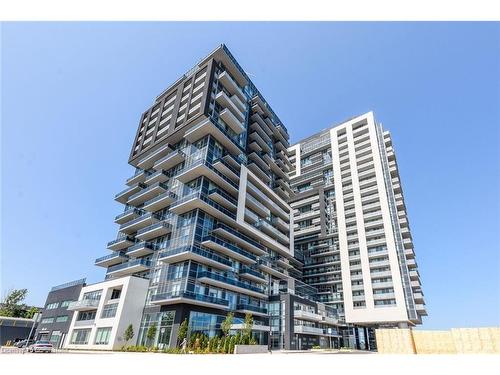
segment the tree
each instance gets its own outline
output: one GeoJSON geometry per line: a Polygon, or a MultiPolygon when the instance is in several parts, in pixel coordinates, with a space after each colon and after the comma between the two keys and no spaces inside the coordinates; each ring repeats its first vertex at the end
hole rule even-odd
{"type": "Polygon", "coordinates": [[[25,313],[25,318],[32,319],[35,314],[39,312],[38,308],[34,307],[30,307],[25,313]]]}
{"type": "Polygon", "coordinates": [[[182,342],[186,337],[187,339],[188,325],[187,317],[181,324],[179,328],[178,339],[178,345],[181,345],[182,342]]]}
{"type": "Polygon", "coordinates": [[[221,324],[221,329],[224,335],[224,336],[228,336],[229,333],[233,322],[234,314],[231,312],[229,312],[226,317],[224,321],[221,324]]]}
{"type": "Polygon", "coordinates": [[[150,346],[153,346],[150,344],[154,341],[156,334],[157,329],[156,325],[152,324],[148,329],[146,335],[146,337],[150,346]]]}
{"type": "Polygon", "coordinates": [[[27,306],[21,303],[26,297],[27,293],[27,289],[14,289],[8,293],[0,305],[0,316],[17,317],[25,317],[27,306]]]}
{"type": "Polygon", "coordinates": [[[128,343],[134,336],[134,332],[132,324],[129,324],[129,325],[126,329],[123,336],[128,345],[128,343]]]}
{"type": "Polygon", "coordinates": [[[248,345],[250,342],[250,341],[252,333],[253,323],[253,319],[252,314],[248,313],[245,314],[244,329],[243,329],[245,341],[248,345]]]}

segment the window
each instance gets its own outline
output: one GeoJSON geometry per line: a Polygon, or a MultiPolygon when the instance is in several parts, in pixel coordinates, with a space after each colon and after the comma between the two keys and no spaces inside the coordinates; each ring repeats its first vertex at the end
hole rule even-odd
{"type": "Polygon", "coordinates": [[[61,306],[59,307],[63,308],[66,307],[72,302],[74,301],[70,300],[66,300],[62,302],[61,301],[61,306]]]}
{"type": "Polygon", "coordinates": [[[101,316],[101,318],[111,318],[115,317],[117,309],[118,303],[114,303],[112,304],[108,304],[104,306],[101,316]]]}
{"type": "Polygon", "coordinates": [[[109,299],[119,299],[121,294],[121,290],[119,289],[113,289],[111,294],[111,298],[109,299]]]}
{"type": "Polygon", "coordinates": [[[312,219],[308,219],[298,222],[299,229],[300,228],[306,228],[312,226],[312,219]]]}
{"type": "Polygon", "coordinates": [[[98,328],[96,333],[95,344],[98,345],[107,345],[109,342],[111,334],[111,327],[106,327],[104,328],[98,328]]]}
{"type": "Polygon", "coordinates": [[[309,212],[312,210],[312,205],[310,204],[305,206],[299,207],[299,211],[301,214],[309,212]]]}
{"type": "Polygon", "coordinates": [[[100,300],[101,294],[102,294],[102,290],[98,290],[96,291],[88,292],[83,295],[83,299],[86,300],[100,300]]]}
{"type": "Polygon", "coordinates": [[[43,318],[41,321],[42,324],[47,324],[52,323],[54,322],[54,318],[52,317],[50,318],[43,318]]]}
{"type": "Polygon", "coordinates": [[[51,334],[49,341],[51,342],[54,347],[58,347],[61,337],[62,336],[61,331],[53,331],[51,334]]]}
{"type": "Polygon", "coordinates": [[[312,160],[311,156],[307,156],[309,157],[302,158],[301,161],[301,167],[305,167],[312,164],[313,163],[312,160]]]}
{"type": "Polygon", "coordinates": [[[83,311],[79,312],[77,317],[77,321],[91,320],[95,319],[96,313],[96,311],[83,311]]]}
{"type": "Polygon", "coordinates": [[[68,316],[58,316],[55,321],[58,322],[66,322],[68,320],[68,316]]]}
{"type": "Polygon", "coordinates": [[[59,302],[54,302],[56,303],[51,303],[46,306],[46,310],[48,310],[55,309],[59,307],[59,302]]]}
{"type": "Polygon", "coordinates": [[[88,344],[88,341],[91,329],[75,329],[72,334],[70,343],[73,344],[79,345],[83,345],[88,344]]]}
{"type": "Polygon", "coordinates": [[[302,192],[308,190],[312,188],[310,183],[305,183],[307,184],[304,184],[297,186],[297,190],[298,192],[302,192]]]}

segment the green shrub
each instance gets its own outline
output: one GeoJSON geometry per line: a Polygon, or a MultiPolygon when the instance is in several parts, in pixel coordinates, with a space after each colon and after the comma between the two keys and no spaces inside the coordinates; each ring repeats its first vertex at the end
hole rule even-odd
{"type": "Polygon", "coordinates": [[[322,348],[318,345],[316,345],[311,348],[313,349],[320,349],[322,348]]]}

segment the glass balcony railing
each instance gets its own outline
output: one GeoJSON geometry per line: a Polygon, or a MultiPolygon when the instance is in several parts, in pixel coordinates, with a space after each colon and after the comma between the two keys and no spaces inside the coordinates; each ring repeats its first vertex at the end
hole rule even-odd
{"type": "Polygon", "coordinates": [[[159,255],[159,259],[165,258],[186,252],[190,252],[201,256],[206,258],[217,262],[231,267],[233,265],[231,261],[218,255],[214,252],[203,249],[196,246],[186,246],[178,248],[167,250],[160,253],[159,255]]]}
{"type": "Polygon", "coordinates": [[[236,200],[231,196],[219,188],[213,188],[208,191],[208,193],[209,195],[215,193],[219,194],[220,195],[225,199],[235,206],[239,205],[238,204],[236,200]]]}
{"type": "Polygon", "coordinates": [[[172,210],[181,205],[189,201],[197,198],[228,216],[236,221],[236,215],[232,212],[222,206],[206,196],[206,193],[203,191],[196,191],[185,196],[178,200],[172,204],[170,209],[172,210]]]}
{"type": "Polygon", "coordinates": [[[109,242],[108,242],[107,246],[109,247],[122,242],[127,241],[131,242],[135,242],[135,241],[132,237],[128,236],[122,236],[118,238],[109,242]]]}
{"type": "Polygon", "coordinates": [[[261,273],[246,266],[242,266],[240,269],[239,273],[242,274],[247,274],[252,275],[256,277],[260,278],[264,280],[265,278],[265,276],[261,273]]]}
{"type": "Polygon", "coordinates": [[[104,261],[113,259],[118,258],[128,258],[124,252],[119,252],[117,253],[112,253],[105,256],[100,257],[96,259],[95,258],[95,263],[99,263],[104,261]]]}
{"type": "Polygon", "coordinates": [[[243,310],[252,311],[264,314],[267,314],[267,308],[251,304],[239,303],[241,304],[237,304],[236,309],[237,310],[243,310]]]}
{"type": "Polygon", "coordinates": [[[203,272],[198,272],[197,278],[208,278],[212,280],[217,281],[245,289],[264,294],[264,290],[261,288],[242,281],[224,276],[211,272],[205,271],[201,271],[203,272]]]}
{"type": "Polygon", "coordinates": [[[95,308],[96,310],[99,304],[99,300],[97,299],[84,299],[82,300],[70,302],[67,308],[69,310],[74,310],[90,308],[90,309],[95,308]]]}
{"type": "Polygon", "coordinates": [[[146,227],[142,229],[138,230],[136,235],[139,236],[150,231],[163,228],[167,229],[171,229],[171,224],[168,222],[164,220],[146,227]]]}
{"type": "Polygon", "coordinates": [[[170,191],[168,191],[166,192],[161,194],[151,199],[147,200],[144,204],[144,206],[147,206],[168,197],[174,199],[175,199],[177,198],[176,194],[170,191]]]}
{"type": "Polygon", "coordinates": [[[115,195],[115,199],[134,190],[138,188],[143,189],[147,187],[148,186],[143,183],[137,183],[139,184],[135,184],[132,186],[128,187],[115,195]]]}
{"type": "Polygon", "coordinates": [[[158,249],[158,245],[145,241],[141,241],[132,246],[128,248],[126,254],[132,253],[137,250],[142,249],[148,249],[152,251],[156,251],[158,249]]]}
{"type": "MultiPolygon", "coordinates": [[[[239,176],[239,172],[222,158],[221,156],[220,158],[214,159],[213,163],[220,162],[226,167],[230,170],[236,175],[239,176]]],[[[233,160],[238,163],[242,163],[236,159],[231,155],[230,155],[233,160]]]]}
{"type": "Polygon", "coordinates": [[[219,228],[243,240],[244,240],[253,246],[261,250],[265,251],[265,247],[256,241],[245,235],[239,232],[225,224],[221,223],[219,223],[215,226],[214,226],[213,230],[219,229],[219,228]]]}
{"type": "Polygon", "coordinates": [[[152,213],[146,213],[128,222],[123,224],[120,226],[120,230],[122,230],[122,229],[133,225],[143,221],[146,220],[155,218],[158,219],[158,216],[152,213]]]}
{"type": "Polygon", "coordinates": [[[122,213],[118,215],[115,217],[115,221],[116,221],[122,218],[131,214],[141,215],[144,214],[144,211],[140,209],[136,208],[129,208],[122,213]]]}
{"type": "Polygon", "coordinates": [[[152,302],[159,301],[167,300],[177,298],[184,298],[207,303],[215,304],[228,307],[229,301],[219,298],[211,296],[194,293],[193,292],[183,291],[184,292],[178,291],[180,292],[176,292],[158,293],[154,294],[151,299],[152,302]]]}
{"type": "Polygon", "coordinates": [[[254,261],[258,260],[257,259],[256,256],[249,252],[242,249],[237,246],[230,243],[218,236],[213,234],[212,234],[204,237],[203,237],[202,241],[211,241],[228,249],[234,252],[244,256],[254,261]]]}
{"type": "Polygon", "coordinates": [[[148,186],[144,187],[142,190],[130,196],[128,200],[130,201],[133,200],[138,197],[149,192],[154,189],[158,188],[158,187],[163,189],[164,190],[168,190],[169,188],[168,184],[162,182],[158,182],[148,186]]]}
{"type": "Polygon", "coordinates": [[[151,263],[149,260],[141,259],[136,259],[131,261],[120,264],[115,266],[109,267],[107,273],[109,273],[137,266],[143,266],[148,268],[151,267],[151,263]]]}

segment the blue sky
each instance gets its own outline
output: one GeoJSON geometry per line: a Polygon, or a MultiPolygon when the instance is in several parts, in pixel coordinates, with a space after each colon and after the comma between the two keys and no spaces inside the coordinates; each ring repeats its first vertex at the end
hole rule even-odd
{"type": "Polygon", "coordinates": [[[500,131],[500,24],[486,23],[3,23],[1,44],[2,146],[1,293],[11,288],[29,288],[28,302],[42,306],[49,287],[85,276],[91,283],[103,280],[105,269],[93,266],[94,258],[107,254],[106,243],[115,237],[117,228],[112,219],[123,209],[113,198],[134,170],[126,163],[140,115],[159,93],[219,44],[225,42],[292,134],[292,142],[348,118],[371,110],[393,136],[429,314],[422,328],[500,325],[499,151],[500,131]]]}

